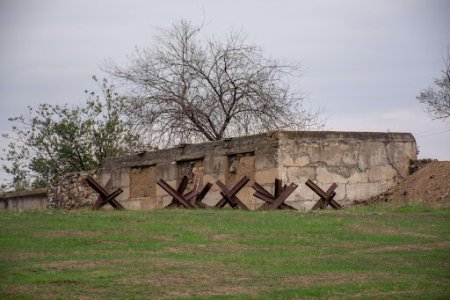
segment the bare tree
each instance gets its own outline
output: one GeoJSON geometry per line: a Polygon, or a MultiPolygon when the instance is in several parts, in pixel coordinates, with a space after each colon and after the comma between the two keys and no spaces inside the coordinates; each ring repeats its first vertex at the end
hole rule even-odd
{"type": "Polygon", "coordinates": [[[442,72],[443,74],[441,78],[435,79],[434,84],[435,82],[435,87],[430,87],[420,92],[417,98],[419,101],[427,106],[427,110],[430,115],[433,119],[446,119],[450,117],[450,46],[447,50],[447,55],[444,59],[445,68],[442,72]]]}
{"type": "Polygon", "coordinates": [[[136,49],[135,53],[129,57],[129,65],[123,67],[111,62],[106,63],[105,70],[117,79],[121,79],[130,88],[129,105],[129,112],[135,122],[139,125],[154,144],[166,146],[181,143],[209,140],[218,140],[232,136],[238,136],[278,129],[302,130],[320,125],[317,113],[312,113],[303,107],[303,98],[289,87],[288,81],[298,68],[291,64],[283,64],[276,60],[264,56],[262,48],[247,43],[245,37],[240,33],[232,32],[225,41],[210,39],[202,42],[198,35],[202,27],[194,27],[189,21],[181,20],[167,29],[161,29],[153,48],[136,49]]]}

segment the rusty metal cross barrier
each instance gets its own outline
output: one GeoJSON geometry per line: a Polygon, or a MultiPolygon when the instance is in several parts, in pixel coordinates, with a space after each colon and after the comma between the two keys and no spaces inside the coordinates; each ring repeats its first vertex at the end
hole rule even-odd
{"type": "MultiPolygon", "coordinates": [[[[179,195],[183,195],[187,187],[189,180],[187,176],[183,176],[183,177],[176,191],[177,194],[179,195]]],[[[174,208],[182,206],[182,204],[181,204],[173,197],[171,202],[165,207],[168,208],[174,208]]]]}
{"type": "MultiPolygon", "coordinates": [[[[200,188],[200,180],[196,180],[191,190],[185,193],[189,180],[188,176],[184,176],[176,190],[161,178],[157,183],[160,187],[173,197],[171,203],[165,207],[182,207],[190,209],[197,208],[208,208],[202,201],[213,185],[208,182],[204,187],[200,188]]],[[[273,195],[262,186],[255,182],[252,186],[255,191],[254,196],[266,202],[258,209],[263,210],[269,210],[282,209],[295,210],[295,208],[285,203],[286,200],[298,186],[297,184],[283,185],[281,179],[275,179],[275,186],[273,195]]],[[[248,207],[237,197],[237,193],[251,180],[245,175],[233,187],[229,188],[221,181],[217,179],[216,184],[221,188],[222,199],[213,207],[222,208],[228,203],[232,208],[239,209],[248,210],[248,207]]],[[[111,185],[111,178],[104,188],[94,180],[91,176],[87,176],[86,181],[99,195],[97,200],[92,207],[93,210],[97,210],[108,203],[115,209],[125,209],[115,198],[124,191],[119,188],[111,193],[106,192],[111,185]]],[[[311,209],[324,209],[329,205],[335,209],[343,208],[338,202],[333,199],[336,194],[334,191],[337,187],[337,183],[333,183],[326,192],[324,191],[312,181],[308,180],[305,184],[317,194],[320,198],[311,209]]]]}
{"type": "Polygon", "coordinates": [[[283,202],[292,194],[292,192],[299,186],[293,183],[291,183],[288,187],[285,183],[284,187],[282,184],[282,180],[278,179],[275,179],[275,190],[273,195],[269,192],[263,187],[259,184],[255,182],[252,187],[255,191],[254,196],[266,202],[258,209],[263,210],[273,210],[277,209],[296,210],[295,208],[283,202]]]}
{"type": "Polygon", "coordinates": [[[251,180],[247,176],[243,176],[230,190],[222,181],[218,180],[217,179],[216,184],[220,187],[221,191],[222,199],[214,206],[218,208],[222,208],[228,203],[232,208],[237,209],[248,210],[248,207],[235,195],[251,180]]]}
{"type": "Polygon", "coordinates": [[[185,193],[189,180],[188,176],[184,176],[176,191],[168,184],[162,179],[161,179],[156,183],[169,194],[173,197],[171,203],[165,207],[169,208],[178,207],[183,207],[188,209],[199,208],[205,208],[208,206],[201,202],[211,188],[212,184],[208,182],[204,187],[200,189],[200,182],[198,179],[194,184],[193,189],[185,193]]]}
{"type": "Polygon", "coordinates": [[[324,191],[312,181],[308,180],[305,184],[317,194],[320,198],[312,208],[312,210],[321,209],[322,209],[326,208],[329,204],[332,208],[337,209],[338,209],[342,207],[340,204],[333,199],[334,198],[336,194],[334,191],[337,187],[337,183],[334,183],[330,186],[326,192],[324,191]]]}
{"type": "MultiPolygon", "coordinates": [[[[94,204],[92,208],[93,210],[97,210],[101,208],[103,206],[108,203],[115,209],[120,210],[124,209],[124,208],[115,198],[120,194],[124,191],[123,190],[119,188],[112,192],[113,193],[108,193],[105,188],[104,188],[94,180],[91,176],[87,176],[86,181],[99,195],[98,199],[97,200],[94,204]]],[[[108,188],[111,184],[111,178],[106,185],[108,188]]]]}

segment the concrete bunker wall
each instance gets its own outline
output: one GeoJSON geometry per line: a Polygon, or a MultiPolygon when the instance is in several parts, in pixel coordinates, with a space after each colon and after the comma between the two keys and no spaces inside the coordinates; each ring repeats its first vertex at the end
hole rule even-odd
{"type": "Polygon", "coordinates": [[[309,210],[319,197],[303,183],[310,179],[314,181],[325,190],[333,183],[337,183],[336,195],[335,199],[342,204],[348,204],[355,200],[366,199],[379,194],[398,183],[408,175],[409,161],[417,158],[417,150],[414,138],[411,134],[403,133],[376,133],[354,132],[285,132],[280,135],[280,163],[283,181],[290,182],[296,182],[300,185],[287,202],[296,207],[309,210]]]}
{"type": "MultiPolygon", "coordinates": [[[[207,182],[214,183],[219,179],[227,185],[231,185],[245,175],[252,180],[238,193],[238,197],[252,210],[257,208],[263,203],[252,196],[253,192],[251,186],[255,179],[270,188],[274,179],[278,174],[278,140],[264,134],[193,145],[181,145],[177,147],[158,151],[146,152],[137,155],[111,158],[106,161],[102,169],[90,172],[79,172],[67,174],[62,178],[59,185],[50,190],[50,207],[67,209],[92,206],[98,195],[84,182],[87,175],[91,176],[110,191],[117,188],[122,188],[124,192],[116,198],[127,209],[144,209],[160,208],[169,204],[172,198],[155,183],[162,178],[170,185],[174,187],[180,183],[182,176],[187,175],[190,179],[190,185],[198,177],[203,185],[207,182]]],[[[220,190],[215,183],[203,200],[205,204],[214,205],[221,198],[220,190]]]]}
{"type": "MultiPolygon", "coordinates": [[[[281,178],[285,182],[295,182],[300,186],[287,202],[300,209],[309,209],[317,197],[304,184],[308,178],[314,180],[324,188],[335,181],[338,185],[336,199],[345,205],[353,200],[367,198],[385,190],[406,176],[409,159],[416,159],[416,145],[412,134],[385,133],[314,132],[272,132],[270,133],[192,145],[181,145],[174,148],[108,159],[100,171],[67,174],[58,186],[50,191],[50,207],[71,208],[90,206],[96,201],[98,195],[83,181],[87,175],[91,175],[108,189],[122,188],[124,192],[116,198],[128,209],[149,209],[163,207],[171,202],[171,197],[155,183],[161,178],[174,187],[178,185],[183,175],[188,175],[191,184],[198,177],[203,185],[207,182],[214,183],[218,179],[230,186],[246,174],[251,180],[237,195],[251,209],[257,209],[263,202],[253,196],[252,184],[255,180],[269,190],[273,190],[274,178],[281,178]]],[[[209,205],[214,205],[221,198],[218,186],[214,185],[203,201],[209,205]]]]}
{"type": "Polygon", "coordinates": [[[47,189],[43,188],[44,189],[37,189],[28,191],[10,192],[0,193],[0,209],[12,210],[16,211],[29,210],[33,210],[42,209],[46,207],[48,203],[47,198],[47,189]]]}

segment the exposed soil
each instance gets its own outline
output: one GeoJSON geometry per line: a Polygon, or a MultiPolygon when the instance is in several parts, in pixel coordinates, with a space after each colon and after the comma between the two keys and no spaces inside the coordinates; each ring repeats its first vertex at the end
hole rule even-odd
{"type": "Polygon", "coordinates": [[[383,193],[367,200],[355,201],[355,204],[363,204],[363,205],[381,202],[421,203],[429,203],[434,206],[450,206],[450,161],[434,161],[427,164],[416,172],[408,176],[405,180],[394,187],[383,193]]]}

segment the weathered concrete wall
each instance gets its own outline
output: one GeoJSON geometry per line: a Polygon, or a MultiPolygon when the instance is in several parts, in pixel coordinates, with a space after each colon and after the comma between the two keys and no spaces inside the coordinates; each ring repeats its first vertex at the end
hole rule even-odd
{"type": "Polygon", "coordinates": [[[408,175],[409,159],[416,159],[417,150],[414,138],[411,134],[395,133],[311,132],[283,132],[279,134],[281,155],[280,162],[282,169],[282,179],[291,182],[296,182],[300,185],[289,199],[290,204],[300,209],[310,209],[318,198],[304,183],[309,179],[314,181],[325,190],[334,182],[338,185],[335,199],[342,204],[348,204],[355,200],[366,199],[385,191],[403,179],[408,175]]]}
{"type": "MultiPolygon", "coordinates": [[[[251,187],[255,179],[262,184],[272,184],[275,177],[278,173],[277,164],[279,141],[267,135],[257,135],[243,138],[239,138],[193,145],[183,145],[169,149],[151,152],[146,152],[138,155],[108,159],[105,163],[102,172],[103,176],[115,172],[121,174],[121,178],[125,178],[129,174],[129,185],[126,179],[114,182],[112,188],[122,187],[125,191],[126,187],[132,190],[146,188],[150,191],[148,195],[137,196],[133,193],[124,193],[128,207],[138,209],[147,209],[163,207],[170,203],[171,197],[155,183],[162,178],[169,184],[174,187],[178,185],[183,175],[189,175],[191,185],[197,177],[202,184],[215,183],[218,178],[227,185],[231,185],[238,181],[242,176],[247,175],[252,181],[237,194],[249,208],[255,209],[263,203],[259,200],[252,197],[253,191],[251,187]],[[136,177],[143,172],[150,172],[149,179],[141,181],[136,177]]],[[[214,205],[221,198],[218,186],[214,185],[203,201],[207,204],[214,205]]]]}
{"type": "MultiPolygon", "coordinates": [[[[155,183],[162,178],[174,187],[178,185],[183,175],[189,176],[191,184],[197,177],[203,185],[207,182],[215,183],[218,178],[229,187],[246,174],[252,181],[238,193],[239,198],[252,209],[258,208],[263,202],[253,196],[252,185],[254,181],[273,191],[274,178],[281,178],[285,182],[295,182],[300,186],[288,200],[292,205],[300,209],[309,209],[317,196],[303,184],[310,178],[324,188],[334,182],[338,184],[336,199],[345,204],[353,200],[366,198],[384,191],[406,176],[409,159],[416,159],[416,145],[412,134],[394,133],[311,132],[274,132],[270,133],[192,145],[182,145],[174,148],[109,159],[105,161],[103,169],[91,173],[97,180],[110,191],[120,187],[125,191],[117,198],[127,209],[149,209],[163,207],[170,202],[171,197],[155,183]]],[[[51,194],[51,202],[54,207],[69,208],[91,206],[98,196],[84,181],[87,173],[77,173],[67,175],[51,194]]],[[[219,188],[215,184],[203,201],[213,206],[221,198],[219,188]]]]}
{"type": "Polygon", "coordinates": [[[47,189],[35,189],[35,190],[15,192],[9,192],[0,194],[0,209],[5,209],[19,211],[31,209],[42,209],[46,208],[48,203],[47,198],[47,189]]]}

